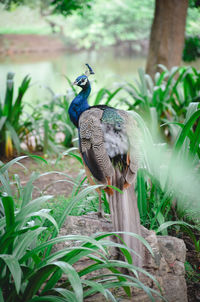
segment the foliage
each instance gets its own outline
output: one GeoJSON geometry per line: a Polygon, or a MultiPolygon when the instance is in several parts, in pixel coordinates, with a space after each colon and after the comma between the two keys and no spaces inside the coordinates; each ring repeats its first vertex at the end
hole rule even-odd
{"type": "Polygon", "coordinates": [[[200,142],[199,127],[195,126],[200,116],[200,107],[199,103],[191,103],[188,110],[185,123],[176,123],[180,129],[172,150],[168,150],[165,145],[154,144],[149,131],[143,136],[144,144],[141,148],[145,151],[143,167],[139,169],[137,176],[137,184],[138,204],[141,217],[143,224],[147,227],[163,234],[167,234],[166,228],[176,225],[183,231],[188,234],[193,241],[197,252],[199,248],[198,240],[193,232],[193,228],[199,228],[200,224],[199,218],[200,208],[198,203],[199,197],[199,185],[200,175],[198,165],[200,157],[200,151],[199,146],[200,142]]]}
{"type": "MultiPolygon", "coordinates": [[[[48,20],[53,22],[58,25],[62,26],[67,45],[72,45],[77,48],[99,48],[103,46],[118,45],[123,44],[132,52],[133,50],[143,54],[143,48],[138,41],[149,38],[150,29],[153,17],[154,9],[154,0],[146,0],[142,2],[138,0],[130,1],[132,0],[112,0],[108,1],[104,0],[86,1],[81,0],[77,1],[73,0],[69,1],[31,0],[7,0],[0,3],[10,3],[10,9],[11,13],[1,10],[0,33],[19,33],[50,34],[51,30],[45,21],[46,15],[56,13],[48,17],[48,20]],[[16,3],[23,3],[24,5],[19,7],[16,3]],[[66,20],[60,13],[67,17],[66,20]],[[92,7],[87,9],[88,5],[92,7]],[[18,21],[16,25],[16,18],[18,21]]],[[[196,8],[194,4],[188,10],[186,29],[186,35],[190,35],[194,36],[199,34],[200,19],[199,8],[196,8]]]]}
{"type": "MultiPolygon", "coordinates": [[[[138,41],[136,40],[147,38],[150,31],[150,27],[153,15],[153,1],[144,0],[142,6],[139,1],[133,1],[129,0],[123,1],[112,0],[112,1],[101,0],[99,1],[95,1],[91,10],[86,11],[83,19],[76,15],[69,18],[67,22],[68,26],[65,32],[66,37],[71,39],[72,43],[81,48],[91,48],[95,47],[98,48],[104,46],[116,45],[121,42],[138,41]]],[[[134,49],[134,42],[132,46],[134,49]]]]}
{"type": "Polygon", "coordinates": [[[186,261],[185,263],[186,277],[187,279],[192,281],[198,284],[199,282],[200,277],[200,273],[198,273],[199,270],[200,269],[195,266],[194,269],[190,263],[186,261]]]}
{"type": "Polygon", "coordinates": [[[186,62],[190,62],[195,60],[199,58],[200,56],[200,37],[198,36],[189,36],[191,37],[186,37],[185,42],[185,44],[183,52],[183,60],[186,62]]]}
{"type": "Polygon", "coordinates": [[[80,11],[86,7],[89,8],[91,7],[90,2],[91,4],[91,0],[72,0],[68,1],[64,0],[60,1],[58,0],[54,0],[49,2],[53,7],[53,12],[55,13],[59,13],[65,15],[63,16],[67,16],[71,14],[75,11],[80,11]]]}
{"type": "Polygon", "coordinates": [[[31,114],[27,114],[26,118],[29,122],[27,126],[26,144],[30,152],[37,150],[41,151],[46,155],[49,153],[58,155],[65,147],[72,147],[72,141],[76,133],[75,128],[70,119],[68,114],[69,102],[69,95],[56,95],[50,87],[46,87],[50,93],[50,99],[46,102],[42,102],[33,107],[30,104],[31,110],[31,114]]]}
{"type": "Polygon", "coordinates": [[[174,67],[169,71],[162,65],[160,65],[161,71],[156,73],[154,80],[141,69],[139,71],[139,80],[135,80],[135,85],[131,83],[127,83],[123,88],[131,96],[132,100],[123,99],[120,101],[127,105],[129,110],[134,110],[139,113],[148,121],[152,133],[157,134],[159,128],[158,127],[162,125],[161,129],[166,137],[173,140],[173,136],[177,134],[174,125],[167,122],[172,121],[183,121],[186,115],[187,109],[190,103],[199,101],[200,96],[199,92],[200,78],[200,73],[195,68],[187,67],[174,67]]]}
{"type": "MultiPolygon", "coordinates": [[[[18,195],[14,196],[12,191],[11,182],[8,175],[8,169],[15,163],[17,163],[25,157],[20,157],[0,166],[0,178],[2,184],[0,188],[0,238],[1,242],[0,253],[0,293],[1,301],[11,302],[19,301],[23,302],[44,301],[74,301],[80,302],[89,296],[98,292],[113,301],[117,301],[109,289],[123,286],[126,294],[130,296],[132,286],[143,289],[147,294],[151,301],[155,301],[152,294],[160,294],[143,285],[138,278],[137,271],[140,271],[150,277],[158,284],[156,280],[148,273],[143,270],[136,267],[132,264],[132,259],[130,253],[125,246],[104,239],[108,236],[116,234],[99,234],[91,237],[75,235],[69,235],[57,237],[58,229],[64,221],[71,208],[89,193],[93,191],[95,187],[88,187],[80,191],[66,208],[58,225],[50,214],[48,209],[41,209],[44,202],[52,198],[52,196],[42,196],[32,200],[32,195],[34,187],[33,182],[39,175],[33,174],[30,179],[24,187],[21,184],[18,175],[15,175],[14,182],[16,184],[18,195]],[[108,259],[108,249],[111,245],[119,248],[126,258],[126,262],[108,259]],[[55,230],[50,238],[46,238],[42,244],[39,239],[45,230],[44,223],[47,218],[54,226],[55,230]],[[52,246],[63,241],[71,241],[77,244],[50,254],[52,246]],[[88,257],[93,262],[80,271],[76,271],[73,265],[83,257],[88,257]],[[87,275],[106,267],[111,273],[101,273],[94,278],[87,275]],[[120,268],[125,268],[131,271],[134,275],[126,275],[120,272],[120,268]],[[65,281],[59,286],[58,282],[64,274],[65,276],[65,281]],[[15,200],[20,201],[16,205],[15,200]]],[[[150,248],[146,241],[141,238],[146,247],[150,248]]],[[[35,155],[35,158],[42,160],[35,155]]]]}
{"type": "Polygon", "coordinates": [[[18,94],[15,100],[13,95],[14,93],[14,73],[8,73],[7,77],[6,88],[6,92],[5,96],[4,103],[0,102],[0,149],[3,155],[7,157],[13,157],[14,145],[19,154],[20,150],[20,140],[19,138],[24,129],[26,133],[26,125],[22,125],[20,119],[23,109],[23,105],[22,101],[25,94],[30,84],[30,76],[25,76],[18,90],[18,94]]]}
{"type": "MultiPolygon", "coordinates": [[[[65,16],[67,16],[71,14],[75,11],[79,11],[79,12],[85,8],[85,7],[89,8],[91,0],[72,0],[68,1],[64,0],[60,1],[56,0],[49,1],[51,0],[37,0],[33,2],[32,0],[31,1],[23,0],[1,0],[1,2],[7,10],[11,10],[14,8],[19,5],[28,5],[36,7],[36,6],[40,6],[42,11],[45,9],[46,10],[48,11],[48,14],[57,13],[62,14],[65,16]]],[[[46,11],[44,12],[47,13],[46,11]]]]}
{"type": "Polygon", "coordinates": [[[189,0],[189,6],[192,7],[200,7],[200,1],[198,0],[189,0]]]}

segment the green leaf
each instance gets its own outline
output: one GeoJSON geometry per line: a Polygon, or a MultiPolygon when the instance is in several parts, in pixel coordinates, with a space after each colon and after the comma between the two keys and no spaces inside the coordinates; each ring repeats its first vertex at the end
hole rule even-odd
{"type": "Polygon", "coordinates": [[[4,254],[0,254],[0,258],[5,262],[9,269],[11,273],[14,280],[15,285],[17,293],[19,293],[21,285],[21,281],[22,273],[19,263],[16,258],[12,255],[4,254]]]}
{"type": "Polygon", "coordinates": [[[22,301],[24,302],[28,302],[38,291],[42,286],[44,283],[51,275],[56,269],[57,268],[53,265],[47,265],[35,271],[29,279],[28,281],[27,279],[27,284],[22,297],[22,301]]]}
{"type": "Polygon", "coordinates": [[[9,167],[10,167],[14,164],[23,159],[29,157],[27,156],[21,156],[19,157],[18,157],[1,166],[0,169],[0,173],[3,173],[9,169],[9,167]]]}
{"type": "Polygon", "coordinates": [[[7,117],[6,116],[2,116],[1,118],[0,116],[0,131],[2,131],[2,129],[7,119],[7,117]]]}
{"type": "Polygon", "coordinates": [[[174,146],[174,150],[179,151],[183,145],[183,143],[185,139],[188,135],[190,129],[195,122],[200,116],[200,109],[197,110],[197,111],[192,114],[192,115],[186,123],[183,128],[174,146]]]}
{"type": "Polygon", "coordinates": [[[44,203],[48,200],[52,198],[54,196],[49,195],[45,195],[37,198],[28,203],[27,205],[22,208],[20,212],[16,214],[16,222],[21,222],[27,220],[27,216],[35,211],[37,211],[41,206],[44,203]]]}
{"type": "Polygon", "coordinates": [[[2,192],[3,192],[10,196],[12,195],[12,191],[10,182],[9,181],[1,172],[0,170],[0,180],[2,184],[2,192]]]}
{"type": "Polygon", "coordinates": [[[6,84],[7,84],[6,88],[6,92],[4,104],[3,114],[5,117],[6,115],[9,121],[12,111],[13,94],[14,88],[14,82],[13,77],[14,79],[14,73],[9,72],[7,75],[7,80],[6,84]]]}
{"type": "MultiPolygon", "coordinates": [[[[82,283],[87,285],[87,286],[91,287],[91,288],[94,293],[97,292],[101,293],[104,297],[108,298],[108,293],[102,284],[100,284],[100,283],[88,280],[82,280],[82,283]]],[[[84,298],[85,297],[88,295],[84,294],[84,298]]]]}
{"type": "Polygon", "coordinates": [[[36,212],[32,212],[26,216],[28,217],[26,218],[31,217],[37,216],[39,217],[43,217],[50,221],[55,227],[58,233],[59,231],[57,223],[53,217],[46,212],[46,210],[49,211],[51,210],[45,209],[40,209],[42,210],[36,212]]]}
{"type": "Polygon", "coordinates": [[[114,92],[109,95],[105,103],[107,106],[110,102],[122,88],[123,87],[118,87],[120,88],[117,88],[114,92]]]}
{"type": "Polygon", "coordinates": [[[138,203],[138,207],[140,215],[144,221],[144,223],[145,223],[147,216],[147,203],[146,194],[145,177],[145,170],[141,169],[140,168],[137,172],[137,193],[138,197],[137,199],[138,203]]]}
{"type": "Polygon", "coordinates": [[[183,221],[168,221],[164,223],[160,225],[160,226],[156,231],[156,233],[162,232],[163,230],[171,226],[176,225],[181,225],[186,226],[193,227],[193,226],[183,221]]]}
{"type": "Polygon", "coordinates": [[[30,75],[26,75],[22,81],[22,82],[18,90],[18,95],[15,101],[15,103],[13,107],[12,114],[12,124],[18,125],[20,114],[21,116],[22,110],[22,100],[24,95],[29,87],[31,79],[29,76],[30,75]]]}
{"type": "Polygon", "coordinates": [[[19,155],[21,149],[20,145],[20,141],[18,136],[14,128],[10,123],[9,121],[6,121],[6,125],[5,123],[7,129],[8,129],[10,133],[16,149],[19,155]]]}
{"type": "Polygon", "coordinates": [[[0,289],[0,302],[5,302],[3,296],[1,288],[0,289]]]}
{"type": "MultiPolygon", "coordinates": [[[[55,296],[51,295],[46,295],[48,296],[40,297],[35,297],[28,301],[29,302],[40,302],[44,301],[49,302],[66,302],[66,299],[64,299],[60,297],[53,295],[55,296]]],[[[68,301],[70,302],[70,300],[68,301]]]]}
{"type": "Polygon", "coordinates": [[[57,266],[66,274],[73,289],[77,300],[77,302],[82,302],[83,300],[83,290],[80,278],[78,274],[74,268],[68,263],[61,261],[55,261],[51,264],[53,264],[57,266]]]}
{"type": "Polygon", "coordinates": [[[105,94],[110,94],[110,93],[107,89],[103,88],[99,90],[96,96],[94,103],[94,105],[99,105],[99,104],[103,98],[105,94]]]}
{"type": "Polygon", "coordinates": [[[74,302],[78,302],[78,301],[74,293],[66,289],[62,288],[55,288],[55,291],[62,295],[66,300],[64,301],[74,302]]]}
{"type": "Polygon", "coordinates": [[[43,227],[39,228],[38,228],[35,230],[26,231],[28,232],[22,236],[19,236],[15,243],[15,245],[13,251],[13,256],[14,256],[19,260],[24,256],[27,251],[28,247],[30,247],[31,243],[35,243],[39,234],[44,231],[44,228],[43,227]]]}
{"type": "Polygon", "coordinates": [[[73,91],[75,95],[76,97],[77,95],[76,89],[75,89],[73,84],[70,79],[66,76],[65,77],[68,83],[73,91]]]}
{"type": "Polygon", "coordinates": [[[23,188],[22,195],[22,203],[21,208],[22,208],[28,204],[32,198],[33,188],[34,188],[33,183],[37,178],[38,180],[39,174],[35,172],[34,171],[31,175],[31,176],[25,187],[23,188]]]}
{"type": "Polygon", "coordinates": [[[10,230],[10,229],[14,228],[15,221],[15,217],[14,210],[15,209],[14,202],[13,198],[9,196],[1,197],[1,198],[4,208],[6,220],[6,229],[8,233],[10,230]]]}

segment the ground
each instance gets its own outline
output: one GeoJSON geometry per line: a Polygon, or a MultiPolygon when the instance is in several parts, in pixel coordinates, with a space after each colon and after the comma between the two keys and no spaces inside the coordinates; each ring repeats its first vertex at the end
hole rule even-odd
{"type": "MultiPolygon", "coordinates": [[[[36,161],[30,158],[26,158],[20,161],[23,166],[15,164],[9,169],[9,174],[11,178],[14,174],[18,174],[22,185],[26,184],[30,177],[31,173],[36,172],[40,174],[46,174],[35,180],[34,185],[38,189],[34,190],[33,198],[37,197],[41,192],[45,194],[52,195],[57,197],[56,202],[58,202],[58,207],[62,207],[63,198],[67,200],[68,197],[71,193],[73,186],[70,182],[65,182],[69,179],[67,176],[71,176],[74,181],[82,168],[76,159],[70,157],[66,157],[58,161],[54,158],[46,158],[48,165],[40,161],[36,161]],[[53,174],[49,172],[54,171],[53,174]]],[[[194,244],[188,236],[184,234],[180,234],[179,238],[181,238],[185,241],[187,249],[186,264],[186,268],[187,272],[186,277],[188,292],[188,302],[195,302],[200,301],[200,255],[195,250],[194,244]]],[[[57,205],[53,205],[54,207],[57,205]]]]}

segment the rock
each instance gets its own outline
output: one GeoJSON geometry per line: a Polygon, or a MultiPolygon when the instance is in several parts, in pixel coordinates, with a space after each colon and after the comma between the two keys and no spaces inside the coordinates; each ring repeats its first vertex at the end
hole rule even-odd
{"type": "MultiPolygon", "coordinates": [[[[184,263],[186,254],[186,248],[183,240],[169,236],[156,236],[155,231],[150,231],[142,227],[142,235],[150,245],[154,254],[154,258],[145,247],[144,262],[144,269],[154,276],[159,283],[162,289],[162,294],[168,302],[187,302],[187,289],[184,275],[185,273],[184,263]]],[[[68,216],[67,220],[60,231],[60,235],[75,234],[87,235],[90,236],[99,232],[112,232],[112,223],[103,219],[98,219],[96,215],[88,215],[86,216],[68,216]]],[[[114,294],[119,298],[121,302],[129,301],[140,302],[149,302],[150,300],[148,296],[141,290],[133,287],[132,294],[133,298],[129,299],[125,296],[123,290],[119,289],[118,291],[114,290],[114,294]]],[[[154,283],[148,276],[141,274],[140,281],[146,285],[158,291],[157,287],[154,283]]],[[[89,265],[91,260],[85,258],[77,263],[76,263],[75,267],[78,271],[89,265]]],[[[104,301],[107,300],[99,294],[84,300],[89,302],[104,301]]],[[[74,242],[65,242],[56,246],[56,249],[60,249],[74,244],[74,242]]],[[[112,247],[109,251],[110,257],[116,258],[118,254],[117,250],[112,247]]],[[[163,301],[156,295],[155,300],[156,302],[163,301]]],[[[92,276],[98,273],[95,272],[92,276]]]]}

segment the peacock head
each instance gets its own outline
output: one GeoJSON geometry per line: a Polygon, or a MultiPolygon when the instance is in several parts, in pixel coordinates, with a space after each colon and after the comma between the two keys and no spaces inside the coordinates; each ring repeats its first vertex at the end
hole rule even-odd
{"type": "Polygon", "coordinates": [[[84,64],[86,65],[88,69],[85,73],[85,74],[80,76],[76,78],[75,82],[73,84],[78,86],[82,88],[83,89],[87,87],[88,87],[89,83],[88,76],[95,73],[93,71],[89,64],[84,64]]]}
{"type": "Polygon", "coordinates": [[[76,85],[84,89],[89,83],[88,77],[86,75],[82,75],[78,77],[77,77],[74,83],[72,84],[75,85],[76,85]]]}

